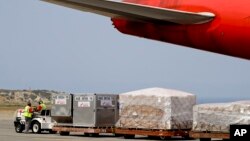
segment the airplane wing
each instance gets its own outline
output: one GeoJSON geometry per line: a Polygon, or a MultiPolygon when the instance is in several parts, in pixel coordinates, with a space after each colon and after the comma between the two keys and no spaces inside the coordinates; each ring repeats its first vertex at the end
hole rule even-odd
{"type": "Polygon", "coordinates": [[[79,10],[87,12],[90,12],[105,16],[107,16],[113,18],[118,18],[120,17],[133,20],[137,20],[145,22],[169,22],[179,24],[199,24],[206,23],[214,19],[215,15],[213,13],[207,12],[201,12],[197,13],[178,10],[162,8],[144,5],[128,3],[126,2],[119,2],[107,0],[41,0],[48,2],[79,10]]]}

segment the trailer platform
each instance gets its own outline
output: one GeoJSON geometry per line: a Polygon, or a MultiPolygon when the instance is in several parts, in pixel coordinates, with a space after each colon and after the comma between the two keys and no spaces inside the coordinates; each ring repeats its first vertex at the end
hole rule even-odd
{"type": "Polygon", "coordinates": [[[188,134],[190,134],[189,136],[196,139],[200,139],[200,141],[211,141],[213,137],[214,138],[219,139],[228,140],[230,139],[230,135],[229,133],[215,132],[202,132],[192,131],[188,134]]]}
{"type": "Polygon", "coordinates": [[[180,137],[189,138],[189,131],[191,130],[153,130],[147,129],[149,130],[145,129],[128,129],[120,128],[116,128],[115,130],[115,134],[119,135],[123,135],[124,137],[124,138],[128,139],[133,138],[136,136],[134,135],[139,135],[153,137],[157,137],[164,138],[180,136],[180,137]]]}
{"type": "Polygon", "coordinates": [[[82,127],[66,126],[55,126],[51,129],[54,131],[56,131],[60,133],[60,135],[69,135],[71,131],[72,132],[79,132],[83,133],[87,135],[93,136],[97,136],[101,133],[114,133],[114,128],[112,127],[104,127],[106,128],[102,127],[82,127]]]}

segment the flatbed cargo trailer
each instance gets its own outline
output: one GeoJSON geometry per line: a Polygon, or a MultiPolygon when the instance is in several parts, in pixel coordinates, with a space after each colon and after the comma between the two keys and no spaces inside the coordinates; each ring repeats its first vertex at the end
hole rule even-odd
{"type": "Polygon", "coordinates": [[[85,134],[86,135],[93,136],[97,136],[101,133],[111,133],[113,134],[115,130],[114,129],[113,127],[100,127],[102,128],[94,127],[83,127],[67,126],[62,126],[56,125],[51,129],[54,131],[56,131],[60,133],[60,135],[65,136],[70,134],[70,132],[80,132],[85,134]]]}
{"type": "Polygon", "coordinates": [[[165,130],[149,129],[132,129],[120,128],[116,128],[115,130],[115,134],[118,135],[123,135],[125,139],[130,139],[135,137],[135,135],[139,135],[151,137],[160,137],[162,139],[173,137],[182,137],[188,139],[189,139],[189,131],[191,130],[165,130]]]}
{"type": "Polygon", "coordinates": [[[192,131],[188,134],[190,134],[189,136],[195,139],[200,139],[200,141],[211,141],[212,139],[213,138],[226,140],[230,140],[230,135],[229,133],[217,132],[202,132],[192,131]]]}

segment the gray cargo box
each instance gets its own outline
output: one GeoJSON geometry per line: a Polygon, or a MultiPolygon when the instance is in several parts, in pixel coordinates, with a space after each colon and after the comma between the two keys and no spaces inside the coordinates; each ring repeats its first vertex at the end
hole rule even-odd
{"type": "Polygon", "coordinates": [[[52,99],[51,115],[54,120],[59,124],[72,124],[73,118],[73,108],[72,110],[73,105],[72,98],[73,100],[73,95],[71,94],[62,94],[58,95],[52,95],[51,101],[52,99]]]}
{"type": "Polygon", "coordinates": [[[74,109],[73,112],[74,116],[73,117],[73,126],[90,127],[109,127],[114,126],[117,120],[119,115],[118,111],[118,95],[110,94],[77,94],[79,95],[74,95],[73,101],[73,105],[74,109]]]}

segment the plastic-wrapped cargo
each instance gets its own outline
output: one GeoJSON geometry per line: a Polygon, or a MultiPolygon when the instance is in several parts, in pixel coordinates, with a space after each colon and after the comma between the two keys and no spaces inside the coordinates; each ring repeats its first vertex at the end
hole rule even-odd
{"type": "Polygon", "coordinates": [[[196,103],[196,99],[195,95],[188,93],[179,91],[160,88],[150,88],[121,94],[119,95],[120,111],[120,116],[118,122],[116,123],[116,127],[121,128],[126,128],[147,129],[161,129],[165,130],[184,129],[191,129],[193,120],[193,107],[196,103]]]}
{"type": "Polygon", "coordinates": [[[229,133],[230,131],[230,125],[235,124],[250,124],[250,101],[237,101],[239,102],[225,103],[204,104],[202,104],[194,106],[194,114],[193,131],[204,132],[204,131],[217,132],[222,132],[229,133]]]}

